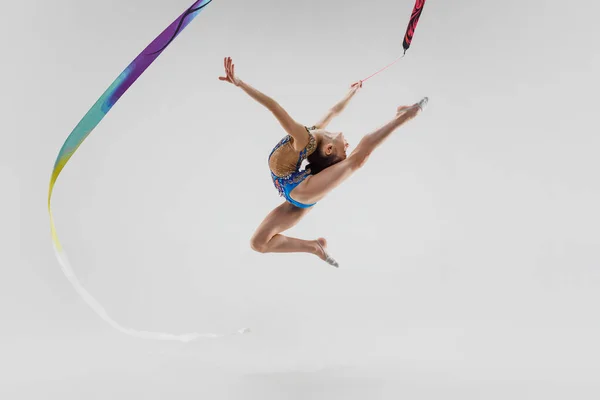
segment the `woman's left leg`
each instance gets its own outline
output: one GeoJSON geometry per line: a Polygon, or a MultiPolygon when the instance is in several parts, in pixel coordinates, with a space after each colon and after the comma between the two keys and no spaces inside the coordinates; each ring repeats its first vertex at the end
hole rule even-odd
{"type": "Polygon", "coordinates": [[[304,240],[282,235],[281,233],[295,226],[310,210],[310,208],[300,208],[291,204],[286,201],[269,213],[255,232],[251,240],[251,247],[256,251],[263,253],[280,253],[303,252],[317,255],[322,259],[323,253],[319,247],[317,240],[304,240]]]}

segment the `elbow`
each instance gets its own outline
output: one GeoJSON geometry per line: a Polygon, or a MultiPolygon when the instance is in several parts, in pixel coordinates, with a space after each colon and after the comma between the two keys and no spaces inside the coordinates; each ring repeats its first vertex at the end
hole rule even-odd
{"type": "Polygon", "coordinates": [[[280,115],[285,111],[281,105],[276,101],[270,98],[266,100],[264,105],[265,105],[267,109],[273,113],[276,117],[280,115]]]}

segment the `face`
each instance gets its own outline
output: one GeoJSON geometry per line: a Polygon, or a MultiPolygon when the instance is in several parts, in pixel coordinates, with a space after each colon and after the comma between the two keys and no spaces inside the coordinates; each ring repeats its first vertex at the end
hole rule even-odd
{"type": "Polygon", "coordinates": [[[342,159],[346,159],[347,155],[347,150],[349,145],[344,136],[342,132],[334,133],[323,131],[324,143],[323,149],[324,153],[328,155],[333,153],[339,155],[342,159]]]}

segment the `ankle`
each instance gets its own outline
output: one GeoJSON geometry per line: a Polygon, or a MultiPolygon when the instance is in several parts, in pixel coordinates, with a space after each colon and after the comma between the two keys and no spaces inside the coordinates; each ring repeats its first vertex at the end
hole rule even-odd
{"type": "Polygon", "coordinates": [[[317,240],[312,240],[311,243],[311,253],[315,255],[320,255],[322,251],[320,246],[317,240]]]}

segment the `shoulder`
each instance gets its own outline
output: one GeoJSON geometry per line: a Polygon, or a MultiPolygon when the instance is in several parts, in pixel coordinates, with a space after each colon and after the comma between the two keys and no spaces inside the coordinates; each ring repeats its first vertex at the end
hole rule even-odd
{"type": "Polygon", "coordinates": [[[298,135],[295,137],[292,136],[290,141],[295,151],[300,152],[304,151],[306,149],[308,154],[312,153],[316,147],[316,140],[314,135],[310,132],[316,128],[303,126],[304,131],[304,135],[298,135]]]}

